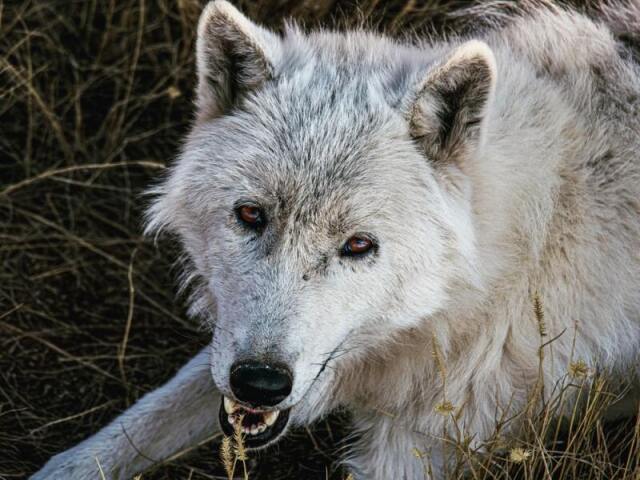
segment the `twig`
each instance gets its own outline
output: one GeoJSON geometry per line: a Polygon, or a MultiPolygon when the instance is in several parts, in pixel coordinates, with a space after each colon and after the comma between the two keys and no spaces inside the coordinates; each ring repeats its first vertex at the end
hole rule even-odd
{"type": "Polygon", "coordinates": [[[117,402],[116,400],[112,400],[102,404],[76,414],[59,419],[54,420],[47,423],[30,431],[29,434],[32,435],[37,432],[58,424],[85,416],[93,412],[112,405],[117,402]]]}
{"type": "Polygon", "coordinates": [[[120,382],[121,380],[115,376],[92,363],[84,360],[73,355],[47,340],[41,338],[34,334],[13,326],[0,320],[0,326],[1,326],[11,331],[16,332],[24,336],[37,341],[63,356],[89,368],[90,368],[107,377],[120,382]]]}
{"type": "Polygon", "coordinates": [[[121,162],[106,164],[91,164],[71,166],[67,167],[48,170],[32,177],[27,178],[14,184],[10,185],[0,192],[0,196],[8,195],[35,182],[39,181],[62,174],[69,173],[77,171],[109,169],[118,167],[139,166],[160,169],[165,169],[164,165],[158,162],[143,160],[138,161],[121,162]]]}
{"type": "Polygon", "coordinates": [[[134,308],[135,288],[133,281],[133,262],[138,249],[135,248],[131,255],[128,271],[129,297],[129,304],[127,318],[123,338],[118,351],[118,362],[123,382],[125,384],[127,383],[124,365],[127,345],[131,328],[134,308]]]}

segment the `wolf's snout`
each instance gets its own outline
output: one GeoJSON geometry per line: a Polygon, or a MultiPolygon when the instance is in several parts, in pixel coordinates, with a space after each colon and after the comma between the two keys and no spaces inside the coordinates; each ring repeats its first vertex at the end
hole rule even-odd
{"type": "Polygon", "coordinates": [[[234,364],[231,369],[230,382],[231,389],[236,398],[240,401],[256,407],[268,407],[277,405],[291,393],[292,387],[292,375],[289,369],[285,367],[250,361],[234,364]]]}

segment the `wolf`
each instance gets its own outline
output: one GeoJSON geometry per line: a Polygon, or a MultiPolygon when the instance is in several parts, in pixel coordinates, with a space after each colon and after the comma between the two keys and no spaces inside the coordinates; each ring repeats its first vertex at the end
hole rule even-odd
{"type": "MultiPolygon", "coordinates": [[[[219,0],[207,4],[197,26],[196,118],[177,161],[153,192],[146,231],[173,233],[187,257],[184,281],[191,288],[190,312],[210,324],[213,340],[165,385],[149,393],[92,437],[51,459],[32,479],[99,479],[99,465],[107,478],[124,479],[216,434],[243,430],[247,447],[259,449],[279,440],[291,426],[305,425],[340,407],[351,412],[356,436],[344,462],[356,479],[442,479],[451,460],[441,439],[460,429],[475,446],[492,437],[500,417],[514,417],[501,431],[517,435],[523,425],[516,413],[527,406],[539,381],[543,401],[577,360],[592,369],[628,378],[637,388],[640,330],[640,1],[604,5],[592,16],[542,1],[477,7],[470,31],[441,41],[429,38],[397,40],[363,30],[306,32],[290,24],[281,35],[253,23],[229,3],[219,0]],[[552,354],[539,355],[546,334],[552,354]],[[416,450],[429,456],[430,467],[426,469],[416,450]]],[[[633,412],[636,391],[631,387],[617,414],[633,412]]]]}

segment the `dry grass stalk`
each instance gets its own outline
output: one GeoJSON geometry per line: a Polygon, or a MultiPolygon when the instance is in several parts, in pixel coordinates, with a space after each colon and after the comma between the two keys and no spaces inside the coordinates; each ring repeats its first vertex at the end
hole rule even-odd
{"type": "Polygon", "coordinates": [[[228,477],[228,480],[232,480],[233,478],[235,461],[233,452],[232,441],[231,437],[225,436],[221,442],[220,451],[220,455],[223,465],[228,477]]]}

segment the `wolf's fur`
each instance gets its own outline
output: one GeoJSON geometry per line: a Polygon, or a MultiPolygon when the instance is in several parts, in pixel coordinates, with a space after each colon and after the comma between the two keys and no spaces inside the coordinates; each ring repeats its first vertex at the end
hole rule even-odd
{"type": "MultiPolygon", "coordinates": [[[[434,410],[446,397],[459,414],[458,424],[479,443],[495,431],[497,411],[506,415],[522,410],[537,380],[540,334],[531,299],[538,294],[544,307],[548,338],[556,337],[542,366],[544,391],[550,392],[575,358],[612,374],[637,374],[640,339],[640,115],[640,2],[603,7],[597,20],[538,1],[515,9],[493,5],[476,12],[480,28],[470,37],[432,43],[403,43],[365,32],[305,34],[290,26],[283,39],[253,24],[225,2],[214,2],[205,9],[199,25],[197,119],[178,161],[160,187],[149,211],[149,231],[168,230],[178,235],[189,258],[186,278],[193,286],[192,312],[205,318],[213,328],[211,359],[205,350],[165,386],[149,394],[95,436],[51,460],[34,478],[89,478],[97,472],[96,456],[108,476],[121,479],[215,432],[218,391],[230,396],[228,374],[231,363],[251,355],[287,363],[294,372],[294,390],[279,408],[291,407],[294,424],[304,424],[340,405],[352,410],[359,437],[347,461],[358,479],[423,478],[424,468],[411,449],[430,451],[437,475],[446,461],[437,439],[452,424],[434,410]],[[239,229],[232,212],[238,200],[255,200],[266,207],[271,225],[258,239],[239,229]],[[344,240],[358,231],[375,235],[380,249],[364,259],[341,258],[337,253],[344,240]],[[446,386],[438,360],[446,364],[446,386]]],[[[517,420],[507,426],[517,435],[517,420]]]]}

